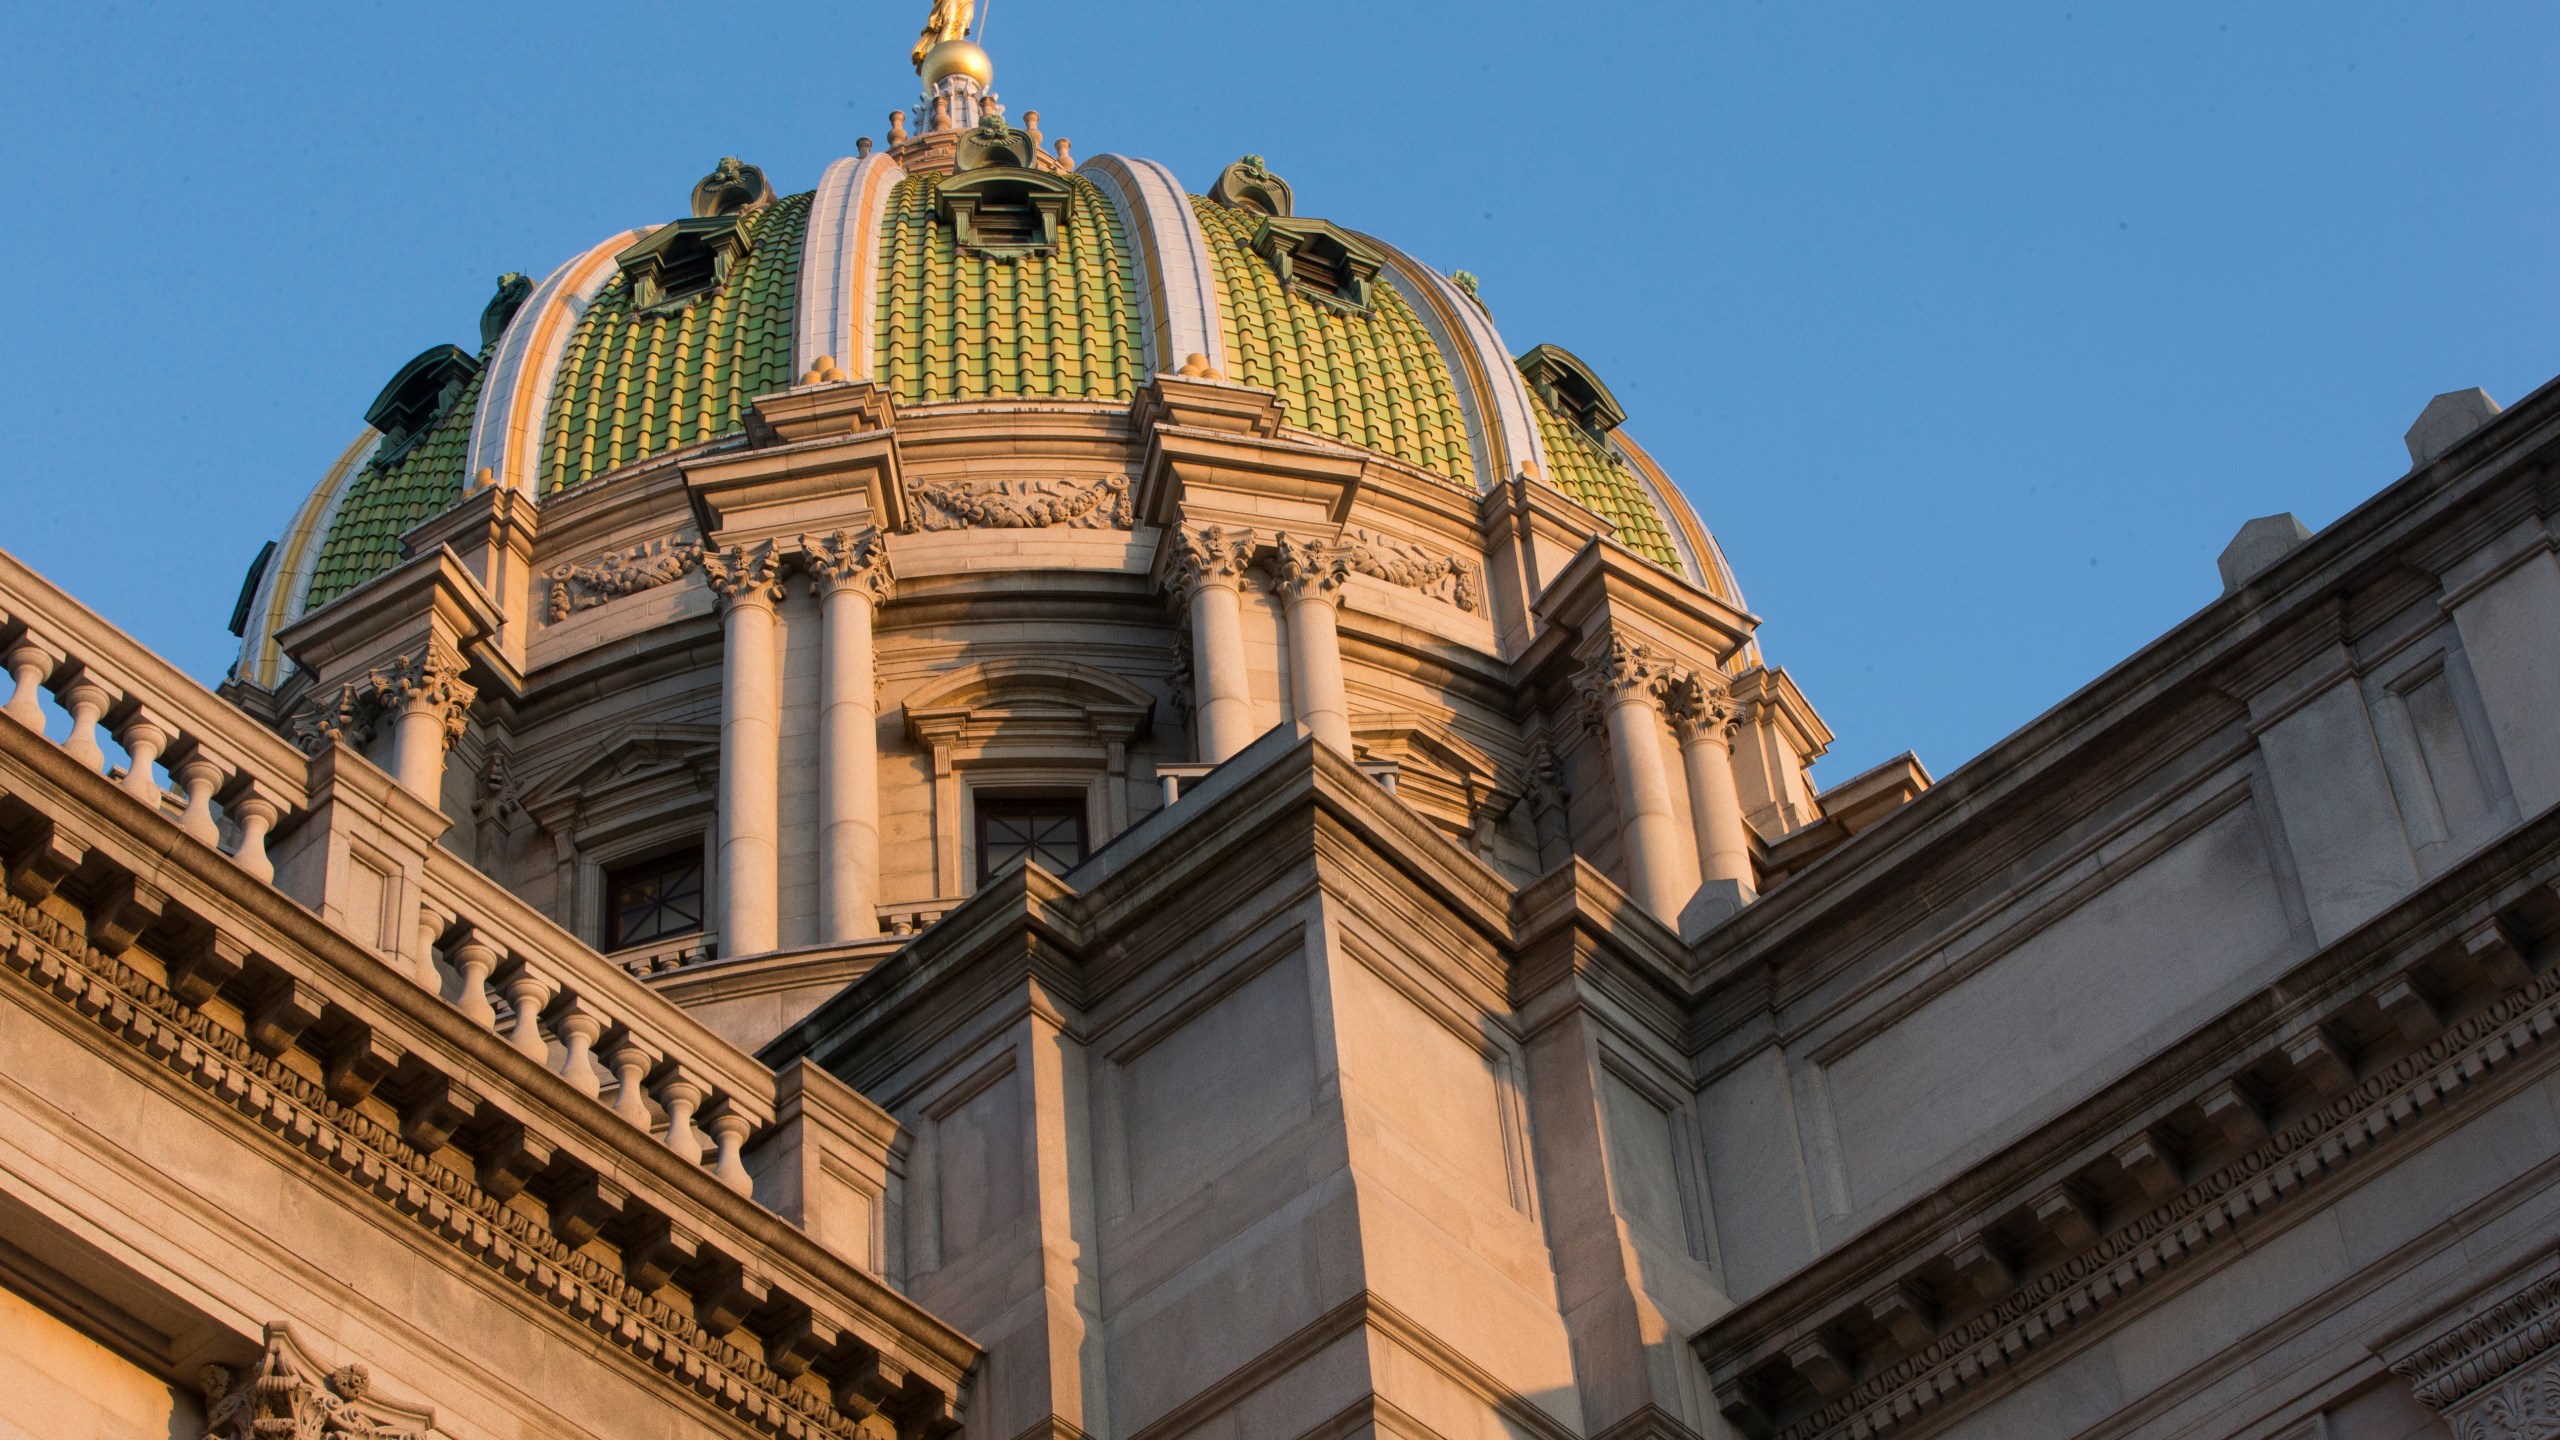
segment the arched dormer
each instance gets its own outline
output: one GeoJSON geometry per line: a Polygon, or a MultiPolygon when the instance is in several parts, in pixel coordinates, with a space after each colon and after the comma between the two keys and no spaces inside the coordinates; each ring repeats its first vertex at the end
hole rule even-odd
{"type": "Polygon", "coordinates": [[[1627,413],[1587,364],[1559,346],[1541,342],[1520,357],[1517,362],[1524,379],[1549,409],[1589,435],[1594,441],[1605,445],[1610,434],[1625,422],[1627,413]]]}
{"type": "Polygon", "coordinates": [[[481,362],[452,344],[439,344],[419,354],[398,370],[365,412],[364,422],[383,436],[372,463],[377,466],[389,466],[456,406],[471,380],[481,372],[481,362]]]}
{"type": "Polygon", "coordinates": [[[1045,813],[1077,820],[1079,860],[1129,825],[1128,762],[1131,744],[1148,732],[1155,704],[1152,693],[1108,671],[1067,661],[1020,658],[981,662],[938,677],[902,706],[906,736],[930,758],[935,898],[954,899],[973,892],[982,876],[990,834],[1001,825],[1028,832],[1045,813]]]}

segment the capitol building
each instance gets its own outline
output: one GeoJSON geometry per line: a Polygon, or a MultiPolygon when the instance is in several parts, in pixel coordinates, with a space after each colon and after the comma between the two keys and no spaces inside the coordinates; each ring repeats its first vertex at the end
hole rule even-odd
{"type": "Polygon", "coordinates": [[[941,0],[914,54],[921,92],[815,177],[723,157],[651,222],[520,276],[387,380],[344,450],[244,501],[277,516],[231,610],[238,660],[210,691],[0,552],[0,1437],[52,1440],[1920,1440],[2556,1440],[2560,1397],[2560,394],[2412,396],[2408,471],[2317,534],[2287,515],[2249,521],[2220,557],[2221,596],[1947,777],[1906,757],[1823,788],[1811,772],[1833,739],[1736,579],[1791,558],[1726,554],[1570,335],[1503,335],[1475,290],[1291,187],[1282,155],[1197,174],[1056,137],[1001,100],[964,0],[941,0]]]}

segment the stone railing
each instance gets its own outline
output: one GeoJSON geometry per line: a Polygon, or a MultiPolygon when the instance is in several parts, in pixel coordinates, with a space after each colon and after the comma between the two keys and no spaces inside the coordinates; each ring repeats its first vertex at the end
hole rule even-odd
{"type": "Polygon", "coordinates": [[[975,1348],[885,1285],[877,1240],[825,1233],[843,1217],[894,1206],[895,1121],[830,1077],[798,1065],[779,1076],[438,843],[449,822],[353,749],[332,741],[309,759],[0,553],[0,654],[16,687],[0,730],[0,959],[14,1004],[53,998],[94,1027],[93,1045],[130,1047],[214,1104],[248,1108],[275,1142],[303,1147],[430,1242],[461,1245],[475,1263],[694,1384],[769,1435],[848,1433],[867,1416],[889,1416],[902,1440],[929,1440],[950,1430],[975,1348]],[[132,760],[119,770],[94,732],[103,723],[132,760]],[[47,706],[47,691],[72,719],[67,737],[47,706]]]}
{"type": "MultiPolygon", "coordinates": [[[[107,773],[134,799],[175,819],[186,836],[231,855],[243,870],[262,880],[273,877],[266,837],[304,804],[304,759],[293,747],[55,588],[4,551],[0,553],[0,664],[9,681],[6,715],[39,735],[51,728],[42,700],[49,691],[70,721],[59,746],[86,768],[107,773]],[[102,725],[126,756],[117,768],[98,737],[102,725]]],[[[60,854],[34,863],[63,863],[60,854]]]]}

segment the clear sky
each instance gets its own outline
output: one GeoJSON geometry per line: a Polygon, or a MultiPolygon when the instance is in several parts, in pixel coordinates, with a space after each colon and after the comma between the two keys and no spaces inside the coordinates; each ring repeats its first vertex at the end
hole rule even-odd
{"type": "MultiPolygon", "coordinates": [[[[2218,595],[2214,557],[2243,519],[2289,509],[2319,527],[2407,470],[2400,434],[2432,393],[2479,384],[2508,404],[2560,371],[2559,6],[2518,4],[1476,4],[1301,0],[1288,6],[995,0],[987,34],[1003,99],[1088,155],[1114,150],[1162,159],[1197,190],[1240,152],[1263,153],[1310,213],[1381,234],[1435,266],[1473,270],[1512,348],[1552,340],[1592,362],[1720,538],[1781,663],[1838,732],[1826,785],[1908,748],[1942,775],[2218,595]]],[[[0,359],[0,543],[208,682],[230,663],[227,619],[244,567],[347,441],[392,371],[433,342],[476,343],[476,318],[501,270],[541,273],[617,228],[681,216],[693,180],[734,152],[796,191],[916,90],[905,56],[927,2],[21,4],[10,9],[0,148],[14,198],[0,240],[14,309],[0,359]]]]}

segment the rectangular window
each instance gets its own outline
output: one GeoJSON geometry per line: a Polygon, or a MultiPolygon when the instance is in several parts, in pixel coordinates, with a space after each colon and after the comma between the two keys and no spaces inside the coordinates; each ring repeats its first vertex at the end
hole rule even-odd
{"type": "Polygon", "coordinates": [[[704,864],[698,849],[620,866],[607,872],[605,886],[604,947],[607,951],[698,933],[703,929],[705,909],[704,864]]]}
{"type": "Polygon", "coordinates": [[[999,798],[983,796],[976,801],[978,874],[980,883],[1028,860],[1055,874],[1062,874],[1081,862],[1086,853],[1085,804],[1082,797],[999,798]]]}

